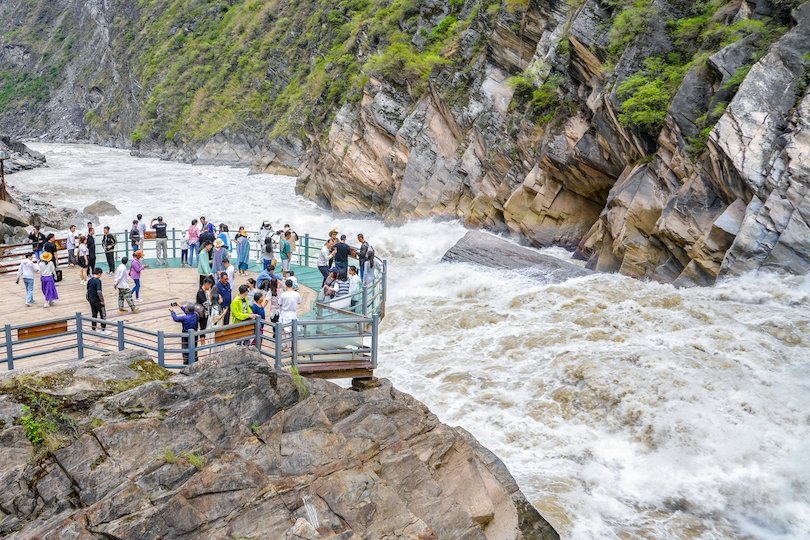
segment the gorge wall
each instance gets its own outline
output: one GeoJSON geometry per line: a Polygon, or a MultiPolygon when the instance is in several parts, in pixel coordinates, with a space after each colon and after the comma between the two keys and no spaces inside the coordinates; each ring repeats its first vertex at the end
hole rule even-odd
{"type": "Polygon", "coordinates": [[[415,217],[459,218],[470,226],[517,234],[533,246],[560,245],[578,249],[590,268],[684,284],[713,282],[717,277],[763,267],[804,273],[810,270],[809,121],[810,4],[787,0],[757,1],[594,0],[486,2],[471,0],[224,1],[170,0],[134,3],[121,0],[34,2],[15,0],[0,5],[0,128],[17,135],[88,141],[132,148],[136,154],[201,163],[251,164],[256,171],[297,172],[299,192],[339,212],[380,215],[393,222],[415,217]]]}

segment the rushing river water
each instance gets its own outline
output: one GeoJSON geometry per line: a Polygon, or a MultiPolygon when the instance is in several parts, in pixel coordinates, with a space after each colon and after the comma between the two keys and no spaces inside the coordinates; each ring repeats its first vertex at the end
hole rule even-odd
{"type": "Polygon", "coordinates": [[[56,204],[80,208],[100,198],[115,204],[124,214],[102,220],[117,230],[125,230],[138,211],[148,219],[162,214],[170,226],[184,227],[202,213],[214,222],[255,229],[264,218],[279,227],[288,221],[296,230],[323,237],[333,224],[351,236],[363,231],[379,254],[391,262],[389,301],[381,335],[380,374],[428,405],[444,422],[467,429],[504,460],[524,492],[566,538],[810,538],[810,282],[808,278],[759,274],[726,281],[710,288],[679,289],[613,275],[596,275],[556,284],[543,283],[542,276],[499,271],[474,266],[440,264],[441,255],[465,233],[459,223],[414,222],[391,228],[378,221],[337,218],[294,194],[294,180],[279,176],[249,175],[242,169],[192,166],[130,157],[126,152],[91,146],[31,144],[48,156],[49,167],[8,177],[15,187],[56,204]]]}

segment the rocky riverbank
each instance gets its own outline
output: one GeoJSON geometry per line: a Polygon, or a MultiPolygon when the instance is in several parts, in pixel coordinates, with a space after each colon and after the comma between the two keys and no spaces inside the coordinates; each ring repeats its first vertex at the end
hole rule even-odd
{"type": "Polygon", "coordinates": [[[0,488],[4,495],[0,508],[0,535],[43,538],[240,538],[244,537],[281,538],[558,539],[557,533],[527,501],[500,460],[461,429],[444,426],[423,405],[384,381],[381,387],[359,393],[322,381],[297,379],[273,371],[259,355],[245,351],[231,351],[173,374],[159,368],[141,352],[133,351],[84,360],[62,371],[5,378],[0,383],[0,488]]]}

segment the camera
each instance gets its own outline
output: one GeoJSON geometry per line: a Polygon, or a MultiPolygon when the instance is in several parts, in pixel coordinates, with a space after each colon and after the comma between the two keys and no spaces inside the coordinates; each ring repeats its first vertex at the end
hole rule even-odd
{"type": "Polygon", "coordinates": [[[170,305],[170,307],[177,307],[179,305],[178,302],[171,302],[170,305]]]}

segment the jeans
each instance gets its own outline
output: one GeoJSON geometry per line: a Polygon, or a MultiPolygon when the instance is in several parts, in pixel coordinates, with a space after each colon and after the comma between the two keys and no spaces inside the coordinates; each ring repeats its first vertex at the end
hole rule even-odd
{"type": "Polygon", "coordinates": [[[33,302],[34,278],[23,278],[26,290],[26,304],[32,304],[33,302]]]}
{"type": "Polygon", "coordinates": [[[335,267],[338,271],[339,275],[341,271],[348,273],[348,262],[335,262],[335,267]]]}
{"type": "Polygon", "coordinates": [[[194,242],[189,244],[189,260],[188,262],[190,266],[194,266],[195,256],[198,254],[199,244],[198,242],[194,242]]]}
{"type": "Polygon", "coordinates": [[[131,245],[133,255],[135,251],[139,250],[139,246],[138,243],[132,243],[131,245]]]}
{"type": "MultiPolygon", "coordinates": [[[[105,306],[94,302],[90,302],[91,310],[92,314],[92,318],[106,320],[106,311],[105,306]]],[[[94,320],[91,323],[92,330],[95,331],[97,324],[94,320]]],[[[101,329],[104,330],[106,329],[106,324],[101,322],[101,329]]]]}
{"type": "Polygon", "coordinates": [[[71,265],[77,265],[76,250],[75,248],[69,248],[67,249],[68,255],[68,263],[71,265]]]}
{"type": "Polygon", "coordinates": [[[187,249],[181,249],[181,264],[188,264],[188,256],[189,250],[187,249]]]}
{"type": "Polygon", "coordinates": [[[164,265],[168,264],[167,257],[167,238],[156,238],[156,258],[158,263],[164,265]]]}
{"type": "Polygon", "coordinates": [[[34,250],[34,260],[36,261],[40,260],[43,250],[34,250]]]}
{"type": "Polygon", "coordinates": [[[132,294],[134,295],[136,299],[139,298],[140,285],[140,281],[139,277],[138,279],[133,278],[134,284],[134,286],[132,290],[132,294]]]}
{"type": "Polygon", "coordinates": [[[329,272],[329,268],[326,266],[318,266],[318,268],[321,273],[323,277],[323,279],[321,287],[325,284],[325,281],[328,276],[329,272]]]}

